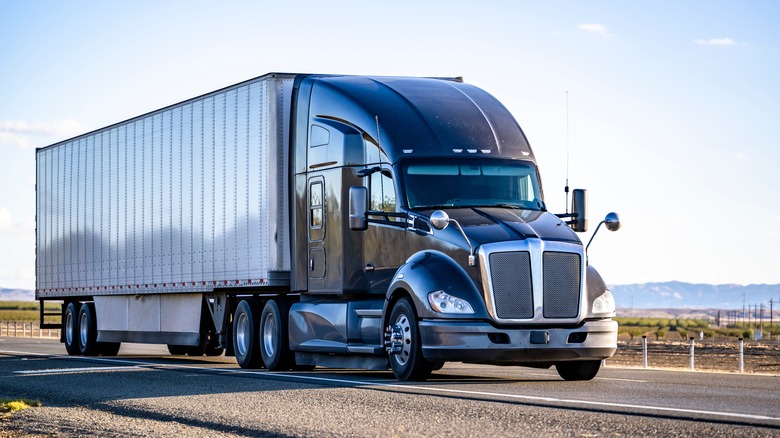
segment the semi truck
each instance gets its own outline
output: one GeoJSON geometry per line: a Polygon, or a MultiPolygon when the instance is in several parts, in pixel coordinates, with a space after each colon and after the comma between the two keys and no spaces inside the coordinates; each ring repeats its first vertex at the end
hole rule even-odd
{"type": "MultiPolygon", "coordinates": [[[[423,380],[448,361],[555,368],[564,380],[590,380],[616,349],[617,327],[613,295],[586,257],[587,248],[575,233],[587,230],[586,190],[574,190],[570,213],[552,214],[545,204],[537,162],[524,133],[509,111],[490,94],[457,78],[429,78],[270,73],[36,150],[36,298],[41,303],[41,326],[60,329],[67,354],[116,356],[122,342],[166,344],[171,354],[234,356],[242,368],[266,368],[271,371],[325,367],[388,370],[399,380],[423,380]],[[61,301],[62,312],[45,313],[44,301],[61,301]]],[[[621,223],[613,212],[602,223],[614,231],[621,223]]]]}

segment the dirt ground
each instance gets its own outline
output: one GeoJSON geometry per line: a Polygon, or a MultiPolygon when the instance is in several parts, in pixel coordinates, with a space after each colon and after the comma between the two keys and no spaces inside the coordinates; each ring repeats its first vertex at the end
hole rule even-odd
{"type": "MultiPolygon", "coordinates": [[[[696,340],[694,346],[694,366],[696,370],[705,370],[735,372],[739,371],[739,341],[726,341],[696,340]]],[[[744,372],[749,373],[756,373],[780,375],[780,344],[776,341],[767,342],[755,341],[744,341],[744,372]]],[[[689,368],[690,352],[690,341],[657,341],[648,339],[648,366],[658,368],[689,368]]],[[[642,338],[636,338],[632,340],[618,339],[618,349],[615,355],[606,361],[606,366],[642,366],[642,338]]]]}

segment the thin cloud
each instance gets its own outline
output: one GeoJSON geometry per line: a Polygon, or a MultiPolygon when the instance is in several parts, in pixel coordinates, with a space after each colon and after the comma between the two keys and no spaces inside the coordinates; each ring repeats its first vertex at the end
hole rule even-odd
{"type": "Polygon", "coordinates": [[[586,23],[584,24],[580,24],[576,27],[583,31],[595,33],[603,37],[609,37],[613,36],[607,29],[604,25],[595,23],[586,23]]]}
{"type": "Polygon", "coordinates": [[[38,122],[32,123],[27,121],[13,120],[0,120],[0,145],[13,145],[24,148],[34,147],[34,137],[53,137],[57,138],[70,137],[87,130],[87,126],[79,121],[71,119],[62,119],[51,122],[38,122]]]}
{"type": "Polygon", "coordinates": [[[694,43],[701,45],[727,46],[731,46],[736,44],[736,42],[728,37],[722,38],[698,39],[694,39],[694,43]]]}
{"type": "Polygon", "coordinates": [[[0,233],[2,233],[13,230],[14,226],[12,216],[9,209],[5,207],[0,207],[0,233]]]}

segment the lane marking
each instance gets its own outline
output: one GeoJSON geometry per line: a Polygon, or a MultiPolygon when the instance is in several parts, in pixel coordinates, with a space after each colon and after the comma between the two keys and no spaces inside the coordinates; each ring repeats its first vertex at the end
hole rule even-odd
{"type": "MultiPolygon", "coordinates": [[[[648,381],[631,379],[615,378],[599,377],[595,377],[595,380],[621,381],[625,382],[646,383],[651,383],[648,381]]],[[[533,376],[550,377],[558,377],[558,375],[553,373],[546,374],[540,373],[534,373],[530,372],[528,373],[523,373],[523,375],[533,376]]]]}
{"type": "Polygon", "coordinates": [[[659,406],[571,399],[480,391],[473,391],[405,384],[331,378],[298,374],[278,373],[267,371],[251,371],[240,369],[210,368],[202,368],[189,365],[163,364],[130,360],[58,355],[0,350],[0,354],[4,353],[40,356],[46,356],[56,359],[63,359],[70,360],[74,359],[99,362],[122,363],[137,366],[169,368],[203,371],[228,374],[243,374],[256,376],[266,379],[278,377],[321,382],[347,384],[359,386],[375,386],[406,390],[413,389],[425,392],[455,394],[473,396],[499,397],[526,401],[541,402],[623,409],[628,408],[653,412],[663,412],[685,414],[694,414],[733,418],[757,420],[780,421],[780,417],[719,411],[688,409],[659,406]]]}
{"type": "Polygon", "coordinates": [[[94,367],[72,368],[47,369],[35,370],[31,370],[13,371],[14,374],[29,375],[39,375],[62,374],[73,374],[94,372],[107,371],[124,371],[141,370],[149,367],[133,366],[116,366],[112,367],[94,367]]]}

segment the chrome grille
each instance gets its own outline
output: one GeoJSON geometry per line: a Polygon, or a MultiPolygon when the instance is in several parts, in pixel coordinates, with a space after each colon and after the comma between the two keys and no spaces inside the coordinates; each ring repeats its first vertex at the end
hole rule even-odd
{"type": "Polygon", "coordinates": [[[490,272],[493,289],[493,294],[496,310],[496,316],[501,319],[526,319],[533,318],[533,294],[530,257],[529,252],[497,252],[490,255],[490,272]]]}
{"type": "Polygon", "coordinates": [[[579,253],[553,252],[548,251],[543,253],[543,317],[548,318],[573,318],[579,315],[579,299],[581,276],[581,262],[579,253]]]}

